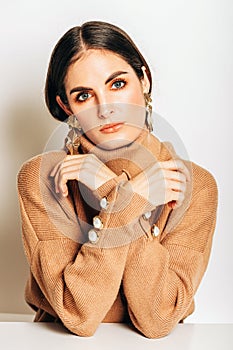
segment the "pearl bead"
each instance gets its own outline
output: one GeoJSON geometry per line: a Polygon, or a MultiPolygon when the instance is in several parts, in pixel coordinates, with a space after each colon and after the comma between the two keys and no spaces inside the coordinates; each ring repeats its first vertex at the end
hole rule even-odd
{"type": "Polygon", "coordinates": [[[148,220],[151,216],[151,212],[149,211],[143,214],[143,218],[144,220],[148,220]]]}
{"type": "Polygon", "coordinates": [[[155,237],[157,237],[159,235],[160,231],[161,230],[157,227],[159,226],[154,225],[151,230],[152,235],[155,237]]]}
{"type": "Polygon", "coordinates": [[[88,237],[90,242],[94,244],[95,243],[98,241],[99,237],[96,231],[92,229],[88,232],[88,237]]]}
{"type": "Polygon", "coordinates": [[[95,216],[93,219],[93,226],[97,229],[102,229],[103,228],[103,224],[100,218],[101,217],[95,216]]]}
{"type": "Polygon", "coordinates": [[[103,197],[100,201],[100,206],[102,209],[106,209],[108,205],[108,202],[106,197],[103,197]]]}

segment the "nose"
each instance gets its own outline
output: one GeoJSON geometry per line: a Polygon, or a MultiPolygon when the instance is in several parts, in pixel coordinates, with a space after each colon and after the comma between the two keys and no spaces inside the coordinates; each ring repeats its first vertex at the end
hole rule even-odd
{"type": "Polygon", "coordinates": [[[114,113],[114,109],[112,104],[100,104],[98,107],[98,117],[101,119],[108,119],[112,117],[114,113]]]}

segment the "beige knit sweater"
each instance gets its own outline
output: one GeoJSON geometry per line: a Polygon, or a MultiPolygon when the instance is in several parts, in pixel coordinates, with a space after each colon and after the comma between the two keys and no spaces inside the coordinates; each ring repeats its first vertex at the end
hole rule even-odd
{"type": "Polygon", "coordinates": [[[72,332],[81,336],[92,336],[101,322],[130,322],[146,337],[155,338],[167,335],[175,325],[193,312],[194,306],[193,299],[207,266],[209,258],[216,218],[217,202],[217,188],[215,180],[209,172],[194,163],[184,161],[192,176],[192,182],[186,192],[186,197],[181,207],[173,210],[167,205],[155,208],[149,201],[132,192],[129,180],[152,163],[171,159],[174,155],[172,148],[144,130],[136,142],[131,145],[115,151],[104,151],[95,147],[83,136],[80,151],[94,153],[116,173],[116,178],[107,182],[93,193],[74,180],[69,183],[69,197],[64,198],[54,192],[54,180],[49,175],[55,164],[66,156],[65,151],[49,152],[32,158],[23,165],[18,175],[18,187],[22,221],[22,232],[25,251],[30,267],[30,277],[27,284],[25,295],[27,303],[36,311],[36,321],[60,321],[72,332]],[[94,244],[88,240],[88,232],[93,229],[92,220],[97,214],[104,226],[96,231],[99,238],[94,244]],[[104,208],[99,205],[102,197],[107,197],[108,205],[104,208]],[[156,235],[152,234],[152,225],[156,225],[156,235]],[[142,215],[151,212],[151,217],[142,215]]]}

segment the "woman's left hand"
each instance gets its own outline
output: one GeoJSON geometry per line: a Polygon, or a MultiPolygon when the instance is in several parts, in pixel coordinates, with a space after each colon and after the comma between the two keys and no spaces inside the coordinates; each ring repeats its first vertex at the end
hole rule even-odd
{"type": "Polygon", "coordinates": [[[75,180],[79,181],[88,187],[92,192],[98,188],[106,182],[117,176],[113,171],[112,171],[102,162],[93,154],[86,154],[84,155],[67,155],[65,159],[57,164],[50,174],[51,177],[54,177],[55,187],[56,193],[61,193],[65,198],[68,194],[67,182],[70,180],[75,180]]]}

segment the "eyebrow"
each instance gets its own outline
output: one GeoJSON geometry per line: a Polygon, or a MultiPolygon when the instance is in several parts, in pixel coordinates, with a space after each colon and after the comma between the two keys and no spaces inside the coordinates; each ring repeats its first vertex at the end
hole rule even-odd
{"type": "MultiPolygon", "coordinates": [[[[120,75],[127,74],[129,73],[125,71],[118,71],[116,72],[115,72],[109,76],[109,78],[105,81],[105,85],[109,83],[109,82],[115,78],[120,75]]],[[[86,91],[91,90],[93,89],[89,87],[79,86],[80,87],[76,87],[72,89],[71,88],[70,95],[75,92],[82,91],[86,91]]]]}
{"type": "Polygon", "coordinates": [[[105,85],[109,83],[109,82],[115,78],[120,75],[127,74],[129,73],[125,71],[118,71],[110,75],[110,77],[106,80],[105,85]]]}

